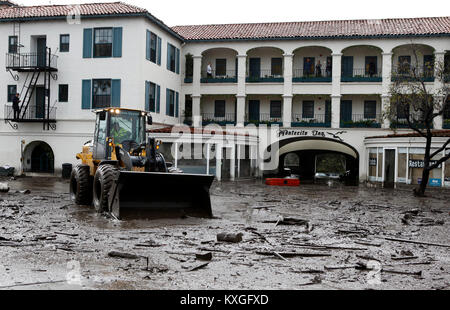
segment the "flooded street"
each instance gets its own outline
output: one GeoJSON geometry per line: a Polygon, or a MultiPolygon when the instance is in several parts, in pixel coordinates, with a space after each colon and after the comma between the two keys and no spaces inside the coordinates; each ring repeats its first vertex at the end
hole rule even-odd
{"type": "Polygon", "coordinates": [[[450,190],[430,190],[428,198],[413,198],[411,187],[392,190],[365,187],[347,187],[320,185],[302,185],[298,187],[269,187],[258,181],[244,181],[233,183],[213,183],[211,194],[214,219],[185,218],[181,219],[117,221],[106,215],[96,214],[94,208],[76,206],[69,200],[68,181],[59,179],[25,178],[14,180],[4,179],[12,189],[7,193],[0,193],[0,289],[250,289],[450,289],[450,190]],[[242,241],[234,243],[217,242],[218,233],[242,234],[242,241]]]}

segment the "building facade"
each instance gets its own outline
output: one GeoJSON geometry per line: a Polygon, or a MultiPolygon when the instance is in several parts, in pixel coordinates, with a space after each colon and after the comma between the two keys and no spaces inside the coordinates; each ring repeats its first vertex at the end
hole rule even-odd
{"type": "MultiPolygon", "coordinates": [[[[316,172],[317,157],[327,153],[343,154],[346,168],[357,180],[386,181],[384,173],[373,174],[373,152],[384,154],[378,159],[381,163],[388,157],[382,143],[375,145],[369,137],[408,132],[400,114],[392,124],[382,114],[391,103],[389,91],[394,77],[405,64],[418,69],[428,88],[437,89],[447,82],[435,77],[435,67],[450,60],[450,17],[381,20],[190,26],[169,27],[145,10],[121,2],[73,6],[7,7],[0,8],[0,40],[9,43],[0,45],[0,53],[7,55],[2,66],[9,70],[0,74],[5,90],[5,108],[0,114],[1,143],[10,147],[0,153],[0,165],[7,164],[28,171],[57,171],[63,163],[76,163],[74,156],[92,136],[94,123],[93,109],[114,106],[142,109],[152,112],[154,122],[166,125],[186,124],[198,128],[226,128],[226,133],[251,137],[252,169],[257,166],[265,173],[279,173],[291,165],[288,158],[309,168],[298,168],[298,174],[309,177],[316,172]],[[13,119],[11,102],[14,92],[19,92],[25,108],[19,121],[13,119]],[[412,53],[411,44],[416,47],[417,53],[412,53]]],[[[210,146],[222,148],[226,145],[233,150],[226,167],[240,167],[237,143],[221,143],[216,141],[209,144],[205,153],[209,154],[210,146]]],[[[434,130],[450,128],[450,112],[435,119],[434,130]]],[[[166,131],[153,133],[167,143],[175,143],[166,131]]],[[[407,175],[395,178],[396,182],[409,183],[407,175]]],[[[445,185],[445,164],[440,184],[445,185]]],[[[396,148],[397,160],[404,150],[396,148]]],[[[229,173],[231,180],[241,173],[229,173]]],[[[212,173],[209,164],[206,172],[212,173]]]]}

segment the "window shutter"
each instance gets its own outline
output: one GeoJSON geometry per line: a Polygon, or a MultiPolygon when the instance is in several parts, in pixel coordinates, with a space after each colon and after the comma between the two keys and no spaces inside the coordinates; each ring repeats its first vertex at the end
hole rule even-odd
{"type": "Polygon", "coordinates": [[[180,93],[176,92],[175,110],[175,117],[178,117],[179,115],[179,94],[180,93]]]}
{"type": "Polygon", "coordinates": [[[150,46],[151,36],[150,31],[147,30],[146,33],[146,59],[149,60],[150,60],[150,46]]]}
{"type": "Polygon", "coordinates": [[[93,35],[93,29],[89,28],[85,28],[83,32],[83,58],[90,58],[92,57],[92,53],[93,35]]]}
{"type": "Polygon", "coordinates": [[[161,65],[161,46],[162,42],[160,37],[157,37],[157,64],[160,65],[161,65]]]}
{"type": "Polygon", "coordinates": [[[116,27],[118,28],[113,28],[113,57],[122,57],[122,27],[116,27]]]}
{"type": "Polygon", "coordinates": [[[158,84],[156,87],[156,113],[160,113],[160,87],[158,84]]]}
{"type": "Polygon", "coordinates": [[[166,115],[169,116],[170,116],[170,90],[168,89],[166,89],[166,115]]]}
{"type": "Polygon", "coordinates": [[[120,107],[121,91],[121,80],[119,79],[113,79],[112,82],[112,87],[111,92],[112,96],[111,105],[113,107],[120,107]]]}
{"type": "Polygon", "coordinates": [[[150,105],[149,107],[150,102],[149,98],[150,84],[150,83],[146,81],[145,84],[145,109],[146,111],[150,111],[150,105]]]}
{"type": "Polygon", "coordinates": [[[170,70],[170,55],[171,57],[170,52],[170,45],[171,44],[167,43],[167,69],[170,70]]]}
{"type": "Polygon", "coordinates": [[[176,73],[179,74],[180,72],[180,51],[177,47],[176,52],[176,59],[175,57],[176,61],[175,59],[176,65],[176,73]]]}
{"type": "Polygon", "coordinates": [[[82,109],[91,109],[91,80],[82,80],[82,109]]]}

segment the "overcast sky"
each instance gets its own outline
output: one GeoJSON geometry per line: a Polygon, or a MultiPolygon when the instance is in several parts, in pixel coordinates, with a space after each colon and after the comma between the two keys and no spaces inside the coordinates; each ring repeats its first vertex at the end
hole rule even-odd
{"type": "MultiPolygon", "coordinates": [[[[450,0],[444,0],[326,0],[312,1],[290,0],[163,0],[156,1],[147,0],[123,0],[121,1],[145,8],[158,18],[162,20],[169,26],[194,24],[237,23],[301,21],[348,19],[369,19],[403,17],[427,17],[446,16],[450,15],[450,0]]],[[[13,2],[24,5],[53,4],[76,4],[78,0],[13,0],[13,2]]],[[[113,2],[118,0],[105,1],[97,0],[85,0],[77,3],[113,2]]]]}

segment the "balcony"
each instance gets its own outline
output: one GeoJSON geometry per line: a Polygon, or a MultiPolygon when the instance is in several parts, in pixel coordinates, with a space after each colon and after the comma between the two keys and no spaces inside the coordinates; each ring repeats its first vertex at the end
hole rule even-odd
{"type": "Polygon", "coordinates": [[[291,126],[294,127],[323,127],[327,128],[331,127],[331,115],[322,114],[318,114],[314,115],[315,116],[311,118],[305,117],[301,114],[294,114],[292,118],[292,121],[291,126]]]}
{"type": "Polygon", "coordinates": [[[357,69],[353,69],[352,71],[348,72],[343,71],[341,75],[341,82],[382,82],[382,74],[381,70],[377,70],[357,69]]]}
{"type": "Polygon", "coordinates": [[[430,68],[424,68],[414,67],[410,65],[397,66],[393,68],[392,75],[392,82],[402,82],[400,81],[409,82],[407,81],[413,82],[417,82],[421,81],[426,82],[435,82],[434,69],[430,68]]]}
{"type": "Polygon", "coordinates": [[[263,69],[265,70],[260,70],[250,71],[247,75],[246,82],[249,83],[259,83],[263,82],[270,83],[282,83],[284,82],[284,78],[282,74],[283,73],[275,74],[273,73],[271,69],[263,69]]]}
{"type": "Polygon", "coordinates": [[[7,70],[12,70],[20,72],[35,71],[41,71],[45,70],[50,71],[57,71],[57,64],[58,56],[54,55],[47,51],[47,53],[9,53],[6,54],[6,60],[5,62],[7,70]]]}
{"type": "Polygon", "coordinates": [[[14,118],[14,111],[12,105],[5,105],[4,115],[5,120],[8,121],[18,122],[39,123],[45,122],[50,123],[56,123],[56,107],[50,108],[50,111],[45,107],[29,106],[24,113],[24,111],[20,111],[19,117],[18,119],[14,118]]]}
{"type": "Polygon", "coordinates": [[[381,115],[379,114],[373,115],[370,117],[366,116],[368,115],[360,114],[353,114],[352,113],[351,118],[345,118],[341,115],[341,122],[340,127],[343,128],[381,128],[381,115]]]}
{"type": "Polygon", "coordinates": [[[201,73],[201,83],[237,83],[237,79],[235,70],[231,70],[221,71],[212,70],[212,74],[209,74],[205,71],[201,73]]]}
{"type": "Polygon", "coordinates": [[[230,124],[235,124],[235,117],[236,117],[235,113],[227,113],[223,116],[216,116],[215,113],[202,113],[202,122],[203,126],[206,126],[210,124],[216,124],[222,126],[224,126],[230,124]]]}
{"type": "Polygon", "coordinates": [[[246,115],[245,118],[245,125],[251,124],[258,125],[264,124],[269,126],[273,125],[277,125],[282,126],[282,117],[271,117],[270,113],[261,113],[263,114],[255,115],[246,115]]]}
{"type": "Polygon", "coordinates": [[[308,83],[321,82],[328,83],[332,82],[332,71],[328,71],[325,69],[318,70],[316,69],[312,71],[311,70],[301,69],[294,69],[292,82],[308,83]]]}

